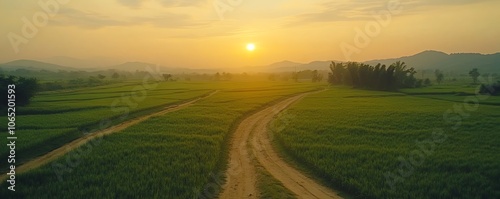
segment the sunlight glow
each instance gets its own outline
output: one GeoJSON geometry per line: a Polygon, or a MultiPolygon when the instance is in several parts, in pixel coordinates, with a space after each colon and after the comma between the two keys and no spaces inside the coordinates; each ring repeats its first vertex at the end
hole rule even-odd
{"type": "Polygon", "coordinates": [[[251,43],[249,43],[248,45],[247,43],[246,49],[249,51],[254,51],[255,49],[255,44],[251,43]]]}

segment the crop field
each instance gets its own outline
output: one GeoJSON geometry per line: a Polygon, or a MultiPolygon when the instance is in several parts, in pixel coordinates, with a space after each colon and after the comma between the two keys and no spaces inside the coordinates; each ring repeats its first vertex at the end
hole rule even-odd
{"type": "MultiPolygon", "coordinates": [[[[116,124],[161,110],[165,107],[181,103],[217,91],[216,93],[189,106],[167,114],[153,117],[118,132],[91,140],[85,144],[42,166],[16,175],[16,180],[22,185],[14,192],[4,189],[0,191],[1,198],[125,198],[213,198],[219,195],[227,178],[228,148],[232,133],[244,118],[287,97],[308,91],[324,89],[326,85],[321,83],[259,82],[162,82],[146,90],[140,81],[98,87],[40,93],[29,106],[18,108],[18,153],[21,161],[27,161],[60,147],[97,129],[102,121],[116,124]]],[[[491,96],[475,96],[473,86],[442,85],[423,88],[389,92],[357,90],[346,87],[331,87],[327,90],[307,96],[282,113],[275,119],[279,126],[269,126],[275,146],[288,162],[331,188],[354,198],[483,198],[500,197],[500,154],[498,119],[500,115],[500,98],[491,96]]],[[[253,159],[258,178],[256,185],[261,198],[300,198],[253,159]]],[[[7,147],[0,151],[6,157],[7,147]]]]}
{"type": "MultiPolygon", "coordinates": [[[[205,187],[212,182],[219,185],[224,179],[218,174],[223,171],[227,162],[227,147],[231,132],[238,120],[247,114],[275,101],[289,95],[321,88],[325,84],[297,83],[265,83],[214,82],[210,83],[169,83],[161,84],[154,90],[137,107],[148,108],[169,103],[173,103],[207,93],[208,88],[219,90],[216,94],[201,100],[189,107],[162,116],[154,117],[124,130],[92,141],[50,163],[38,168],[16,176],[22,185],[15,193],[1,190],[0,195],[15,197],[38,198],[62,198],[71,196],[71,198],[180,198],[213,197],[221,188],[205,187]]],[[[65,103],[82,103],[82,107],[89,103],[77,99],[85,98],[89,100],[96,100],[94,106],[106,106],[110,101],[98,101],[99,97],[111,100],[131,89],[118,87],[107,90],[81,90],[88,93],[62,93],[56,97],[52,95],[41,96],[28,108],[34,113],[43,103],[52,104],[51,100],[61,100],[65,103]]],[[[108,107],[88,110],[89,119],[97,121],[103,117],[113,116],[108,107]]],[[[65,127],[69,130],[80,127],[70,122],[56,122],[55,118],[50,128],[59,128],[65,127]]],[[[75,111],[75,115],[63,115],[72,119],[80,111],[75,111]]],[[[42,135],[48,139],[54,135],[42,135]]],[[[46,131],[35,131],[39,134],[46,131]]],[[[87,123],[77,123],[82,126],[87,123]]],[[[45,141],[40,139],[40,144],[45,141]]]]}
{"type": "MultiPolygon", "coordinates": [[[[283,130],[274,133],[276,146],[293,162],[297,163],[299,167],[320,179],[329,186],[350,192],[356,198],[500,198],[500,138],[499,134],[500,102],[498,97],[444,94],[437,94],[440,88],[427,88],[426,92],[435,94],[423,95],[409,95],[397,93],[357,90],[341,87],[333,87],[327,91],[308,96],[290,108],[282,117],[288,117],[290,121],[283,130]]],[[[449,87],[448,91],[458,89],[449,87]]]]}
{"type": "MultiPolygon", "coordinates": [[[[162,106],[173,104],[205,94],[211,91],[204,84],[188,83],[169,83],[149,84],[149,89],[140,89],[145,87],[139,82],[120,84],[69,91],[51,92],[42,93],[35,97],[34,101],[28,107],[18,107],[17,125],[17,133],[19,138],[17,148],[20,163],[35,156],[43,154],[81,136],[85,133],[97,128],[101,121],[109,121],[112,123],[123,121],[145,113],[149,110],[162,106]]],[[[8,148],[2,147],[0,150],[0,157],[6,157],[8,152],[8,148]]],[[[7,140],[3,139],[2,144],[5,145],[7,140]]]]}
{"type": "Polygon", "coordinates": [[[296,199],[500,199],[500,28],[498,24],[500,0],[386,1],[336,0],[298,1],[189,0],[111,0],[69,1],[55,0],[11,1],[0,4],[3,42],[0,48],[0,112],[5,118],[0,127],[0,199],[136,199],[296,199]]]}

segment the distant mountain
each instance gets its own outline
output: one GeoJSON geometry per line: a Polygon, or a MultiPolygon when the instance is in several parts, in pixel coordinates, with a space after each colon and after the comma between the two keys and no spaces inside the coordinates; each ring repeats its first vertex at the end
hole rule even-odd
{"type": "Polygon", "coordinates": [[[272,64],[266,67],[268,67],[274,69],[275,69],[292,68],[301,65],[301,63],[294,62],[286,60],[285,61],[277,62],[272,64]]]}
{"type": "MultiPolygon", "coordinates": [[[[387,65],[400,61],[405,62],[409,67],[413,67],[417,70],[433,70],[438,69],[446,71],[453,71],[461,73],[465,73],[469,71],[473,68],[478,68],[481,72],[496,73],[500,73],[500,53],[491,54],[465,53],[448,54],[443,52],[435,51],[425,51],[411,56],[406,56],[398,58],[374,60],[363,62],[372,65],[380,63],[387,65]]],[[[17,60],[5,63],[0,65],[0,69],[9,71],[20,69],[26,69],[36,71],[44,70],[55,71],[63,70],[70,71],[83,70],[92,71],[113,70],[134,72],[137,71],[144,71],[149,67],[156,69],[158,65],[144,62],[127,62],[120,64],[98,65],[95,63],[110,63],[117,62],[109,59],[97,59],[93,61],[72,58],[70,57],[55,57],[47,59],[49,63],[32,60],[17,60]]],[[[308,63],[301,63],[290,61],[283,61],[263,66],[232,67],[224,68],[190,69],[188,68],[160,66],[160,73],[170,73],[174,74],[191,73],[239,72],[288,72],[306,70],[329,70],[330,61],[315,61],[308,63]]]]}
{"type": "Polygon", "coordinates": [[[76,69],[71,67],[63,66],[55,64],[47,63],[33,60],[29,60],[23,59],[21,60],[17,60],[9,62],[2,64],[0,64],[0,69],[9,71],[13,70],[22,69],[38,71],[42,70],[55,71],[63,70],[70,71],[78,70],[76,69]]]}
{"type": "Polygon", "coordinates": [[[236,72],[240,73],[245,72],[276,72],[289,71],[293,71],[299,66],[303,64],[287,60],[279,62],[273,63],[269,65],[255,66],[249,66],[232,68],[228,68],[226,69],[230,72],[236,72]]]}
{"type": "MultiPolygon", "coordinates": [[[[410,56],[406,56],[398,58],[374,60],[363,62],[367,64],[374,65],[379,63],[389,65],[398,61],[404,61],[409,67],[413,67],[417,70],[433,70],[438,69],[447,71],[464,72],[468,72],[473,68],[477,68],[483,72],[495,72],[500,73],[500,53],[490,54],[468,53],[463,53],[449,54],[437,51],[423,51],[423,52],[410,56]]],[[[287,61],[283,61],[264,66],[258,68],[270,72],[288,72],[300,70],[329,70],[329,66],[332,61],[316,61],[305,64],[287,61]]],[[[337,63],[342,61],[333,61],[337,63]]]]}
{"type": "Polygon", "coordinates": [[[99,69],[104,70],[110,70],[108,69],[116,70],[133,72],[138,71],[146,71],[148,67],[152,69],[156,69],[156,65],[154,64],[142,62],[126,62],[121,64],[105,67],[99,69]]]}
{"type": "MultiPolygon", "coordinates": [[[[308,69],[311,70],[329,70],[329,67],[331,63],[333,60],[331,61],[314,61],[307,64],[304,64],[299,67],[301,71],[302,70],[306,70],[308,69]]],[[[335,61],[333,62],[337,62],[339,61],[335,61]]]]}
{"type": "Polygon", "coordinates": [[[473,68],[477,68],[481,71],[486,72],[500,72],[500,53],[490,54],[469,53],[465,53],[447,54],[442,52],[436,51],[426,51],[413,55],[399,58],[375,60],[364,62],[368,64],[374,65],[378,63],[389,65],[395,62],[400,61],[405,62],[408,66],[413,67],[417,70],[424,70],[428,69],[433,70],[437,69],[450,71],[465,72],[469,71],[473,68]]]}
{"type": "Polygon", "coordinates": [[[262,71],[275,72],[289,72],[293,71],[310,70],[329,70],[329,66],[332,61],[315,61],[308,63],[300,63],[288,61],[284,61],[280,62],[274,63],[273,64],[266,66],[260,68],[264,70],[262,71]]]}
{"type": "Polygon", "coordinates": [[[41,61],[55,64],[64,66],[68,66],[76,68],[95,68],[95,69],[118,64],[119,62],[115,60],[108,58],[100,58],[84,59],[80,59],[71,57],[63,56],[55,56],[57,57],[52,57],[41,59],[41,61]]]}
{"type": "MultiPolygon", "coordinates": [[[[111,70],[132,72],[139,71],[148,71],[148,66],[153,72],[178,74],[185,73],[214,73],[220,70],[210,69],[196,69],[167,67],[163,66],[158,66],[154,64],[143,62],[127,62],[120,64],[116,65],[86,68],[76,65],[76,67],[71,67],[50,63],[32,60],[16,60],[6,63],[0,64],[0,70],[9,71],[14,71],[19,69],[23,69],[33,71],[39,71],[44,70],[57,72],[61,70],[70,71],[82,71],[95,72],[111,70]]],[[[64,58],[68,61],[72,62],[78,59],[70,58],[64,58]]]]}
{"type": "Polygon", "coordinates": [[[153,72],[166,73],[178,74],[185,73],[214,73],[218,71],[214,69],[195,69],[176,67],[169,67],[143,62],[127,62],[117,65],[100,68],[98,69],[101,70],[111,70],[126,71],[130,72],[141,71],[148,71],[148,66],[153,72]]]}

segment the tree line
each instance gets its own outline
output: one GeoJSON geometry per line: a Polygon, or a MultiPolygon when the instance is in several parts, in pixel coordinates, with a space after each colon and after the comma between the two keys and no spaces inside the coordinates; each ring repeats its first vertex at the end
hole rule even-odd
{"type": "Polygon", "coordinates": [[[4,108],[7,107],[8,99],[7,95],[8,85],[15,85],[15,95],[16,105],[20,106],[27,105],[35,94],[38,91],[39,87],[37,79],[33,78],[18,77],[12,76],[5,77],[4,75],[0,75],[0,95],[2,96],[0,102],[0,108],[4,108]]]}
{"type": "Polygon", "coordinates": [[[412,88],[426,86],[426,84],[430,84],[430,81],[425,81],[415,78],[416,72],[414,68],[410,68],[403,62],[397,61],[399,62],[394,63],[389,66],[378,64],[374,66],[362,63],[353,62],[339,63],[332,62],[330,65],[330,72],[328,76],[328,82],[333,85],[348,85],[356,88],[378,90],[384,90],[391,91],[403,88],[412,88]]]}

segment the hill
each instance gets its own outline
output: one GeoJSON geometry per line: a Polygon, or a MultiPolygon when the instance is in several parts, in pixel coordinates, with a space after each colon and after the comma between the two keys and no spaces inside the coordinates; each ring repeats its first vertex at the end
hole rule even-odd
{"type": "Polygon", "coordinates": [[[300,63],[288,61],[282,61],[265,66],[259,67],[262,69],[269,72],[288,72],[292,71],[313,70],[329,70],[329,66],[331,62],[332,61],[315,61],[308,63],[300,63]]]}
{"type": "Polygon", "coordinates": [[[403,61],[409,66],[413,67],[418,70],[433,70],[437,69],[449,71],[464,72],[470,71],[473,68],[477,68],[481,71],[486,72],[500,72],[500,53],[490,54],[469,53],[465,53],[447,54],[443,52],[435,51],[425,51],[414,55],[397,58],[389,59],[373,60],[365,62],[365,63],[373,65],[380,63],[388,65],[397,61],[403,61]]]}
{"type": "Polygon", "coordinates": [[[131,72],[140,71],[146,71],[148,67],[154,70],[156,67],[156,65],[154,64],[143,62],[126,62],[121,64],[106,67],[102,68],[99,69],[102,70],[106,70],[110,69],[122,71],[127,71],[131,72]]]}
{"type": "MultiPolygon", "coordinates": [[[[388,59],[382,59],[366,61],[364,63],[375,65],[379,63],[389,65],[398,61],[404,61],[408,66],[413,67],[417,70],[433,70],[438,69],[446,71],[453,71],[459,73],[466,73],[473,68],[478,68],[481,72],[496,73],[500,73],[500,53],[490,54],[468,53],[461,53],[449,54],[437,51],[424,51],[414,55],[388,59]]],[[[11,71],[19,69],[24,69],[34,71],[47,70],[56,72],[60,70],[71,71],[85,70],[90,71],[95,71],[112,70],[133,72],[138,71],[145,71],[147,67],[151,67],[155,71],[158,65],[144,62],[127,62],[115,65],[101,65],[97,67],[96,61],[94,62],[67,57],[54,57],[52,62],[47,63],[33,60],[17,60],[6,63],[0,65],[0,70],[11,71]]],[[[330,61],[315,61],[308,63],[300,63],[286,60],[263,66],[219,68],[217,69],[193,69],[177,67],[171,67],[159,66],[159,73],[171,73],[175,74],[186,73],[212,73],[225,71],[228,72],[287,72],[307,70],[321,70],[325,71],[329,70],[330,61]]]]}
{"type": "Polygon", "coordinates": [[[71,67],[63,66],[55,64],[47,63],[33,60],[29,60],[24,59],[20,60],[17,60],[9,62],[2,64],[0,64],[0,69],[8,71],[12,71],[20,69],[24,69],[28,70],[37,71],[43,70],[52,71],[56,72],[60,70],[70,71],[74,71],[78,69],[76,69],[71,67]]]}
{"type": "Polygon", "coordinates": [[[101,68],[99,70],[110,70],[125,71],[131,72],[140,71],[149,71],[148,66],[150,68],[152,72],[165,73],[181,74],[182,73],[213,73],[217,72],[217,70],[211,69],[195,69],[176,67],[170,67],[154,64],[143,62],[126,62],[124,63],[107,67],[101,68]]]}
{"type": "Polygon", "coordinates": [[[112,59],[110,58],[102,58],[98,57],[90,59],[82,59],[64,56],[54,56],[56,57],[51,57],[43,59],[40,59],[40,61],[59,65],[66,66],[83,69],[88,69],[93,68],[95,69],[118,64],[121,62],[112,59]]]}
{"type": "MultiPolygon", "coordinates": [[[[468,72],[473,68],[477,68],[483,72],[491,72],[496,73],[500,72],[500,53],[490,54],[468,53],[463,53],[449,54],[437,51],[424,51],[414,55],[397,58],[373,60],[365,61],[366,64],[375,65],[379,63],[389,65],[398,61],[404,61],[408,66],[413,67],[417,70],[433,70],[438,69],[448,71],[453,71],[461,73],[468,72]]],[[[308,63],[300,63],[288,61],[283,61],[264,66],[258,68],[270,72],[285,72],[305,70],[329,70],[330,61],[315,61],[308,63]]],[[[333,61],[337,63],[342,61],[333,61]]]]}

